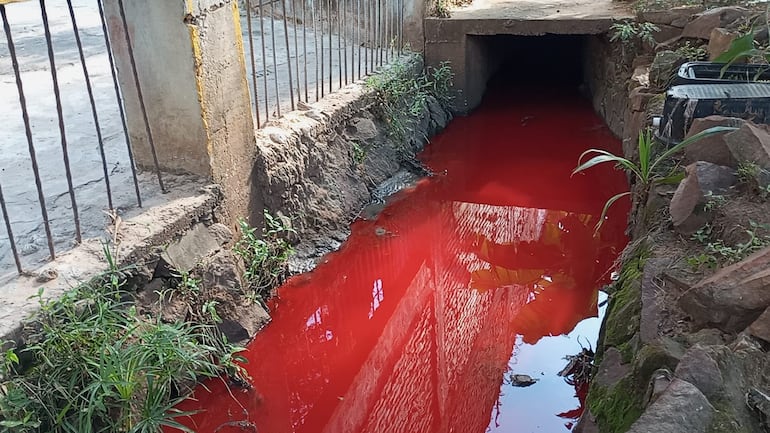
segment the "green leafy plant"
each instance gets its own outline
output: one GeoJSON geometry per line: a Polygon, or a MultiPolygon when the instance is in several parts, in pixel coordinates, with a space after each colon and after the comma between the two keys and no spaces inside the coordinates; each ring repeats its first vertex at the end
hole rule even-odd
{"type": "MultiPolygon", "coordinates": [[[[736,62],[748,60],[754,63],[762,63],[766,64],[770,63],[770,48],[767,44],[761,45],[755,40],[758,35],[769,30],[770,30],[770,4],[766,4],[765,19],[764,25],[756,25],[752,24],[748,30],[739,37],[733,40],[727,50],[716,58],[714,61],[718,63],[724,63],[722,70],[722,76],[725,76],[730,65],[736,62]]],[[[756,81],[759,77],[766,69],[761,69],[752,77],[728,77],[730,78],[747,80],[748,81],[756,81]]]]}
{"type": "Polygon", "coordinates": [[[174,408],[200,379],[216,377],[228,371],[242,349],[226,342],[215,326],[189,323],[165,323],[155,318],[139,316],[131,301],[131,294],[122,289],[125,279],[116,267],[103,276],[66,292],[57,300],[45,300],[42,290],[37,294],[41,310],[28,328],[32,331],[25,348],[5,351],[3,379],[0,385],[0,433],[99,433],[103,432],[160,433],[163,427],[172,427],[185,432],[193,432],[178,422],[178,418],[187,414],[174,408]],[[18,350],[33,361],[20,368],[13,368],[19,363],[18,350]]]}
{"type": "Polygon", "coordinates": [[[284,224],[282,220],[271,215],[267,210],[263,212],[265,224],[261,230],[250,226],[243,218],[239,222],[241,236],[233,248],[233,252],[243,260],[245,267],[244,278],[248,283],[254,300],[264,300],[272,289],[278,286],[287,275],[287,262],[294,250],[286,239],[287,234],[295,233],[293,229],[284,224]]]}
{"type": "Polygon", "coordinates": [[[766,180],[770,178],[770,173],[755,162],[744,161],[739,163],[736,171],[739,182],[747,186],[750,192],[758,194],[761,199],[766,200],[770,197],[770,183],[766,180]]]}
{"type": "Polygon", "coordinates": [[[714,192],[708,191],[705,196],[706,201],[703,207],[707,211],[711,211],[719,208],[723,206],[727,203],[727,200],[723,195],[715,194],[712,193],[714,192]]]}
{"type": "Polygon", "coordinates": [[[750,228],[744,230],[747,237],[747,241],[737,243],[734,245],[728,245],[721,239],[712,239],[713,231],[710,225],[706,225],[697,231],[692,235],[692,239],[699,242],[705,246],[705,252],[696,256],[689,258],[688,263],[706,264],[713,268],[720,262],[730,264],[738,262],[744,259],[753,253],[770,245],[770,236],[765,234],[759,234],[760,229],[765,232],[770,231],[770,226],[750,221],[750,228]]]}
{"type": "Polygon", "coordinates": [[[376,92],[379,111],[379,117],[387,122],[389,135],[399,140],[406,138],[416,123],[424,114],[427,109],[427,102],[431,96],[436,99],[442,106],[447,107],[451,104],[453,98],[451,90],[454,75],[448,62],[442,62],[438,68],[429,68],[423,73],[416,75],[412,70],[413,66],[407,61],[397,60],[387,68],[376,74],[366,79],[366,86],[376,92]]]}
{"type": "Polygon", "coordinates": [[[707,49],[705,45],[693,45],[690,41],[686,41],[683,45],[676,49],[675,52],[681,57],[689,61],[697,61],[706,60],[708,57],[708,53],[707,49]]]}
{"type": "MultiPolygon", "coordinates": [[[[705,130],[692,136],[669,148],[664,150],[658,154],[654,148],[655,142],[650,131],[640,131],[638,139],[638,150],[639,162],[637,163],[623,157],[601,149],[590,149],[582,153],[578,160],[578,166],[573,170],[572,175],[576,174],[600,164],[609,163],[616,165],[630,173],[641,186],[645,200],[651,185],[655,182],[665,181],[665,177],[656,170],[666,161],[689,145],[705,137],[718,133],[732,131],[737,128],[716,126],[705,130]],[[585,157],[593,156],[584,162],[585,157]]],[[[595,227],[595,231],[599,230],[603,224],[608,210],[616,201],[626,196],[630,196],[632,192],[624,192],[611,197],[605,204],[598,222],[595,227]]]]}
{"type": "Polygon", "coordinates": [[[450,18],[451,15],[448,3],[446,0],[436,0],[432,15],[433,16],[439,18],[450,18]]]}
{"type": "Polygon", "coordinates": [[[686,259],[688,264],[693,271],[698,271],[704,268],[713,269],[718,266],[718,260],[713,254],[702,253],[697,255],[691,256],[686,259]]]}
{"type": "Polygon", "coordinates": [[[353,156],[353,160],[354,164],[359,165],[363,163],[366,157],[366,149],[357,142],[353,142],[352,145],[353,156]]]}
{"type": "Polygon", "coordinates": [[[661,30],[655,24],[646,22],[639,23],[628,20],[624,21],[614,23],[610,28],[611,33],[610,38],[611,42],[619,41],[626,45],[632,44],[637,40],[654,47],[655,41],[654,35],[661,30]]]}

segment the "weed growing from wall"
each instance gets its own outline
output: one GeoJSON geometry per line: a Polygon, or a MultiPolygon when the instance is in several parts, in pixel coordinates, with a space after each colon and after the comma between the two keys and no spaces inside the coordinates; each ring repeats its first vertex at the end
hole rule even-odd
{"type": "Polygon", "coordinates": [[[102,432],[159,433],[164,425],[188,432],[192,431],[177,422],[177,418],[186,414],[174,408],[191,390],[193,386],[203,379],[240,371],[236,362],[244,360],[237,353],[244,349],[229,344],[213,325],[188,323],[165,323],[156,318],[140,316],[133,305],[131,295],[123,287],[125,276],[120,270],[113,268],[103,276],[69,291],[57,300],[44,300],[42,290],[39,294],[40,311],[31,326],[31,334],[24,349],[7,349],[0,365],[2,384],[0,388],[0,433],[93,433],[102,432]],[[29,358],[28,365],[19,365],[19,354],[29,358]]]}
{"type": "Polygon", "coordinates": [[[638,40],[653,47],[655,43],[654,35],[661,30],[655,24],[647,22],[638,23],[630,20],[620,22],[614,23],[610,28],[611,35],[609,40],[612,42],[619,41],[625,45],[632,45],[638,40]]]}
{"type": "Polygon", "coordinates": [[[425,115],[428,109],[428,101],[432,97],[444,108],[449,107],[452,101],[452,80],[454,75],[448,62],[442,62],[438,68],[428,68],[420,74],[416,75],[413,71],[413,67],[408,61],[398,60],[379,73],[367,78],[366,86],[377,92],[379,115],[387,124],[389,134],[394,138],[401,141],[407,138],[420,118],[425,115]]]}
{"type": "MultiPolygon", "coordinates": [[[[638,151],[639,159],[638,163],[601,149],[589,149],[582,153],[578,160],[578,167],[574,169],[572,176],[597,165],[605,163],[611,163],[625,170],[632,175],[633,179],[641,185],[641,196],[638,201],[642,204],[646,203],[649,190],[653,183],[665,182],[668,178],[659,172],[661,166],[679,152],[689,145],[713,134],[732,131],[738,128],[715,126],[687,138],[678,144],[666,149],[656,149],[656,142],[649,131],[640,131],[638,142],[638,151]],[[584,162],[584,158],[595,155],[584,162]]],[[[612,204],[623,197],[630,196],[632,192],[624,192],[609,198],[605,204],[594,231],[599,230],[603,224],[608,210],[612,204]]]]}
{"type": "Polygon", "coordinates": [[[687,262],[694,270],[698,270],[703,267],[714,268],[720,264],[731,264],[736,263],[746,258],[753,253],[758,251],[770,245],[770,236],[761,234],[759,232],[767,232],[770,228],[766,225],[757,223],[753,221],[749,221],[750,228],[744,230],[746,235],[746,241],[737,243],[734,245],[728,245],[722,239],[714,238],[712,227],[708,224],[697,231],[692,235],[692,239],[704,245],[704,252],[687,258],[687,262]]]}
{"type": "Polygon", "coordinates": [[[233,248],[233,252],[243,260],[245,267],[244,277],[250,288],[250,294],[255,301],[263,301],[268,297],[270,290],[281,284],[287,275],[287,261],[293,253],[292,247],[286,239],[286,235],[294,233],[293,229],[285,225],[281,219],[272,216],[265,209],[264,214],[265,227],[260,230],[251,226],[244,220],[239,221],[241,236],[233,248]]]}

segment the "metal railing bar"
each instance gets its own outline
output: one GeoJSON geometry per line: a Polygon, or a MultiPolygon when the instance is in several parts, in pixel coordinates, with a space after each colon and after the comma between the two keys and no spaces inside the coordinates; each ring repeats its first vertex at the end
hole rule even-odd
{"type": "Polygon", "coordinates": [[[256,71],[256,61],[253,37],[253,25],[251,13],[252,13],[251,4],[251,0],[245,0],[247,20],[247,26],[249,42],[250,59],[250,63],[252,75],[252,80],[254,100],[257,128],[261,127],[260,111],[258,93],[258,79],[256,71]]]}
{"type": "Polygon", "coordinates": [[[398,15],[399,13],[398,20],[398,53],[400,57],[403,53],[403,45],[404,47],[403,38],[403,0],[397,0],[398,4],[398,15]]]}
{"type": "Polygon", "coordinates": [[[347,0],[343,0],[342,13],[343,18],[342,22],[343,50],[345,77],[344,81],[346,86],[349,82],[348,77],[349,70],[348,68],[347,45],[347,0]]]}
{"type": "Polygon", "coordinates": [[[259,0],[260,31],[261,50],[262,54],[263,76],[265,103],[265,108],[264,112],[265,118],[265,122],[269,121],[270,113],[269,107],[268,74],[266,48],[266,42],[264,34],[264,13],[263,0],[259,0]]]}
{"type": "Polygon", "coordinates": [[[388,0],[384,0],[385,8],[384,6],[385,14],[384,12],[385,40],[385,60],[387,64],[389,61],[390,42],[391,22],[390,20],[391,18],[390,2],[388,0]]]}
{"type": "Polygon", "coordinates": [[[142,203],[138,179],[136,166],[133,155],[133,151],[127,125],[126,117],[122,99],[114,60],[112,52],[112,45],[110,40],[106,22],[102,0],[97,0],[102,28],[104,36],[106,49],[110,67],[118,107],[123,130],[126,141],[127,149],[134,188],[138,207],[142,208],[142,203]]]}
{"type": "Polygon", "coordinates": [[[61,97],[52,39],[49,25],[47,11],[45,5],[45,0],[40,0],[41,13],[44,32],[46,43],[51,75],[59,129],[65,174],[74,220],[76,240],[79,244],[82,241],[80,221],[72,178],[71,165],[70,165],[68,144],[66,134],[61,97]]]}
{"type": "Polygon", "coordinates": [[[383,63],[382,62],[383,58],[382,47],[383,30],[382,15],[382,0],[377,0],[377,55],[380,62],[378,66],[382,67],[383,63]]]}
{"type": "Polygon", "coordinates": [[[42,184],[33,141],[30,123],[20,70],[15,48],[12,37],[10,25],[7,16],[5,5],[0,4],[0,14],[2,17],[3,25],[8,45],[9,53],[10,54],[16,82],[28,146],[38,197],[49,249],[51,259],[55,259],[55,254],[52,235],[43,191],[42,184]]]}
{"type": "Polygon", "coordinates": [[[301,101],[301,76],[299,64],[299,60],[300,54],[299,55],[298,36],[298,25],[297,20],[296,7],[294,3],[294,0],[290,0],[291,9],[293,21],[294,33],[295,60],[297,93],[296,95],[298,101],[301,101]]]}
{"type": "Polygon", "coordinates": [[[342,27],[341,23],[342,21],[340,17],[341,12],[341,8],[339,6],[341,0],[336,0],[337,10],[336,10],[337,34],[337,49],[338,71],[339,85],[338,89],[341,89],[343,86],[343,70],[342,47],[342,27]]]}
{"type": "Polygon", "coordinates": [[[80,37],[75,15],[72,5],[72,0],[67,0],[68,11],[72,22],[75,39],[83,71],[85,82],[93,117],[94,122],[105,181],[106,190],[107,194],[108,206],[110,210],[114,209],[108,167],[100,125],[91,82],[80,37]]]}
{"type": "MultiPolygon", "coordinates": [[[[287,21],[286,6],[286,0],[281,1],[283,20],[284,36],[286,51],[287,66],[289,83],[288,84],[290,95],[290,101],[291,111],[295,110],[294,91],[293,84],[291,54],[290,46],[289,41],[289,34],[287,21]]],[[[276,69],[277,71],[277,64],[276,69]]]]}
{"type": "Polygon", "coordinates": [[[302,16],[303,50],[303,56],[304,76],[305,98],[305,102],[308,103],[309,101],[308,76],[308,60],[307,56],[308,52],[307,47],[307,36],[306,32],[307,26],[306,13],[307,5],[305,0],[302,0],[302,16]]]}
{"type": "Polygon", "coordinates": [[[275,92],[277,109],[277,116],[281,117],[280,100],[279,86],[278,79],[278,69],[276,49],[274,16],[273,15],[274,9],[271,5],[271,13],[269,18],[270,22],[271,30],[272,54],[273,60],[273,71],[275,92]]]}
{"type": "Polygon", "coordinates": [[[364,49],[364,74],[369,76],[369,71],[370,69],[369,64],[372,62],[369,48],[371,39],[370,40],[371,34],[371,0],[360,0],[364,2],[364,20],[366,25],[364,31],[366,42],[364,49]]]}
{"type": "MultiPolygon", "coordinates": [[[[16,267],[19,274],[23,274],[23,269],[21,263],[20,258],[17,247],[15,241],[5,200],[2,188],[2,185],[0,185],[0,207],[2,210],[6,229],[9,239],[9,241],[16,267]]],[[[4,7],[1,4],[0,7],[4,7]]]]}
{"type": "Polygon", "coordinates": [[[125,38],[134,81],[146,131],[147,136],[156,171],[158,181],[161,192],[165,194],[167,191],[164,185],[155,145],[145,103],[139,78],[130,34],[124,7],[123,0],[118,0],[119,11],[121,18],[125,38]]]}
{"type": "Polygon", "coordinates": [[[357,75],[358,80],[362,79],[361,78],[361,59],[362,53],[360,33],[361,25],[361,16],[360,12],[361,0],[356,0],[356,29],[355,34],[357,49],[358,50],[357,75]]]}
{"type": "Polygon", "coordinates": [[[329,36],[328,40],[329,50],[329,93],[333,93],[333,44],[332,40],[333,34],[333,24],[332,15],[331,0],[328,0],[327,5],[327,13],[329,29],[329,36]]]}
{"type": "MultiPolygon", "coordinates": [[[[319,60],[318,29],[315,5],[315,0],[311,0],[311,12],[313,23],[313,32],[315,60],[315,101],[318,102],[320,98],[319,95],[319,88],[323,86],[319,86],[319,60]]],[[[323,46],[321,45],[321,54],[323,51],[323,46]]],[[[321,36],[321,44],[323,43],[323,39],[321,36]]]]}
{"type": "MultiPolygon", "coordinates": [[[[317,88],[320,83],[321,91],[321,98],[325,97],[324,96],[324,85],[325,83],[324,66],[326,62],[324,59],[324,53],[326,52],[324,49],[324,37],[323,4],[323,0],[318,0],[318,14],[319,16],[318,21],[320,25],[321,29],[321,62],[320,60],[321,68],[321,75],[319,79],[318,73],[318,69],[316,67],[316,74],[315,81],[317,88]]],[[[316,62],[318,62],[318,50],[316,53],[316,62]]],[[[318,101],[318,94],[316,91],[316,101],[318,101]]]]}

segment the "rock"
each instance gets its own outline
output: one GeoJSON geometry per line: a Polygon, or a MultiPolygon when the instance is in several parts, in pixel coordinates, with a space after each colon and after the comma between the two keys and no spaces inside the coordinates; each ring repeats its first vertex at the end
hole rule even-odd
{"type": "MultiPolygon", "coordinates": [[[[644,112],[646,109],[650,100],[658,95],[654,93],[650,93],[648,88],[644,86],[636,86],[629,94],[629,107],[631,111],[638,112],[644,112]]],[[[649,84],[649,74],[648,76],[649,66],[637,68],[634,74],[638,73],[643,74],[645,70],[647,74],[636,78],[639,80],[646,80],[649,84]]]]}
{"type": "Polygon", "coordinates": [[[625,364],[624,365],[621,352],[612,346],[605,351],[601,362],[597,368],[596,375],[594,379],[597,385],[604,387],[612,386],[630,373],[631,369],[629,364],[625,364]]]}
{"type": "Polygon", "coordinates": [[[657,292],[659,289],[655,281],[660,277],[661,271],[669,265],[669,259],[651,258],[646,261],[644,267],[642,275],[641,292],[641,300],[642,304],[640,326],[640,339],[643,344],[649,344],[658,338],[658,327],[662,322],[662,310],[660,304],[660,296],[657,292]]]}
{"type": "Polygon", "coordinates": [[[375,138],[378,134],[378,129],[372,120],[367,118],[359,117],[351,120],[345,131],[345,135],[348,140],[360,142],[366,142],[375,138]]]}
{"type": "Polygon", "coordinates": [[[707,398],[711,399],[716,396],[721,392],[723,384],[722,374],[717,363],[702,347],[694,346],[687,351],[680,361],[674,373],[676,377],[688,381],[699,389],[707,398]]]}
{"type": "Polygon", "coordinates": [[[688,382],[680,379],[674,379],[656,401],[650,405],[628,431],[628,433],[705,433],[708,429],[714,414],[714,409],[704,395],[694,386],[688,382]]]}
{"type": "Polygon", "coordinates": [[[738,37],[738,33],[727,30],[723,28],[714,28],[711,32],[707,49],[710,61],[712,61],[729,49],[733,41],[738,37]]]}
{"type": "Polygon", "coordinates": [[[262,306],[245,296],[244,285],[241,277],[243,273],[238,261],[231,250],[221,250],[198,265],[194,273],[200,277],[202,289],[197,302],[202,305],[207,302],[215,301],[218,315],[222,318],[222,322],[217,325],[230,342],[242,342],[251,338],[270,320],[270,316],[262,306]]]}
{"type": "Polygon", "coordinates": [[[591,413],[589,408],[586,408],[581,415],[578,421],[573,430],[573,433],[600,433],[599,427],[595,417],[591,413]]]}
{"type": "Polygon", "coordinates": [[[187,272],[193,269],[198,262],[212,252],[218,250],[220,246],[218,241],[215,238],[203,224],[199,223],[194,225],[191,229],[180,238],[169,245],[161,255],[162,261],[172,269],[183,272],[187,272]]]}
{"type": "Polygon", "coordinates": [[[216,240],[220,246],[225,246],[232,242],[234,237],[232,230],[227,226],[220,223],[216,223],[209,226],[208,229],[211,234],[216,240]]]}
{"type": "Polygon", "coordinates": [[[766,125],[757,125],[746,121],[740,128],[725,135],[725,141],[734,159],[738,162],[748,161],[753,162],[766,169],[770,169],[770,128],[766,125]]]}
{"type": "Polygon", "coordinates": [[[693,15],[702,11],[704,7],[698,6],[681,6],[665,10],[653,11],[642,11],[639,15],[640,22],[650,22],[657,25],[670,25],[681,28],[690,20],[693,15]]]}
{"type": "Polygon", "coordinates": [[[698,161],[686,167],[686,177],[680,183],[671,201],[669,208],[674,227],[679,231],[686,234],[693,233],[707,222],[708,216],[701,206],[707,202],[707,196],[723,194],[730,187],[736,183],[737,178],[733,169],[703,161],[698,161]]]}
{"type": "Polygon", "coordinates": [[[770,247],[761,250],[740,262],[719,270],[713,275],[699,282],[680,297],[679,305],[691,318],[697,327],[712,325],[726,332],[738,332],[743,330],[759,317],[770,304],[770,247]]]}
{"type": "Polygon", "coordinates": [[[201,284],[209,290],[224,290],[237,292],[241,292],[243,288],[243,284],[241,278],[243,274],[238,261],[231,250],[221,250],[200,264],[196,273],[201,279],[201,284]]]}
{"type": "Polygon", "coordinates": [[[650,85],[649,77],[650,65],[640,65],[635,68],[632,74],[631,81],[632,85],[638,86],[641,89],[633,88],[631,96],[631,109],[635,111],[642,111],[646,106],[646,101],[642,101],[641,98],[633,99],[633,92],[641,93],[650,85]],[[644,106],[641,102],[645,102],[644,106]]]}
{"type": "Polygon", "coordinates": [[[429,96],[427,100],[427,104],[432,124],[434,131],[430,132],[436,132],[445,128],[449,121],[449,118],[446,111],[437,100],[433,96],[429,96]]]}
{"type": "Polygon", "coordinates": [[[744,334],[739,334],[736,338],[728,347],[732,352],[737,353],[743,354],[762,353],[762,349],[759,341],[752,337],[748,335],[744,334]]]}
{"type": "Polygon", "coordinates": [[[533,379],[531,376],[522,374],[512,374],[509,378],[511,385],[515,387],[528,387],[536,383],[539,379],[533,379]]]}
{"type": "Polygon", "coordinates": [[[738,7],[729,6],[727,7],[721,7],[708,10],[699,14],[683,28],[682,36],[686,38],[697,38],[707,40],[710,38],[712,30],[719,27],[728,27],[737,21],[750,15],[751,11],[738,7]]]}
{"type": "Polygon", "coordinates": [[[288,143],[288,139],[284,133],[280,132],[273,132],[269,133],[269,138],[274,142],[277,144],[284,144],[288,143]]]}
{"type": "Polygon", "coordinates": [[[685,350],[681,344],[669,337],[661,337],[652,344],[644,345],[637,353],[634,363],[634,371],[643,383],[647,383],[650,379],[656,370],[663,368],[673,371],[684,354],[685,350]]]}
{"type": "Polygon", "coordinates": [[[746,394],[746,404],[757,417],[764,431],[770,431],[770,394],[751,387],[746,394]]]}
{"type": "Polygon", "coordinates": [[[658,31],[654,33],[653,37],[657,43],[662,43],[680,37],[683,28],[669,25],[661,24],[658,27],[658,31]]]}
{"type": "Polygon", "coordinates": [[[663,368],[657,370],[653,373],[649,382],[645,407],[653,403],[661,396],[669,385],[672,379],[672,373],[667,369],[663,368]]]}
{"type": "Polygon", "coordinates": [[[770,344],[770,308],[768,308],[746,329],[746,333],[762,340],[770,344]]]}
{"type": "Polygon", "coordinates": [[[249,340],[252,336],[249,332],[243,325],[232,319],[227,318],[218,323],[217,326],[218,330],[226,337],[228,342],[237,342],[249,340]]]}
{"type": "Polygon", "coordinates": [[[652,89],[662,91],[669,87],[670,83],[680,67],[686,60],[683,56],[674,51],[668,50],[664,50],[657,53],[650,68],[649,77],[650,85],[652,89]]]}
{"type": "MultiPolygon", "coordinates": [[[[720,133],[705,137],[685,147],[685,160],[690,163],[698,161],[704,161],[723,166],[733,167],[737,167],[737,163],[726,143],[725,137],[726,133],[720,133]]],[[[694,119],[687,135],[688,138],[707,129],[717,126],[736,127],[740,127],[745,121],[738,118],[713,115],[708,117],[694,119]]]]}
{"type": "Polygon", "coordinates": [[[714,328],[705,328],[686,336],[689,345],[693,346],[697,344],[704,346],[713,346],[724,345],[726,342],[725,336],[722,331],[714,328]]]}

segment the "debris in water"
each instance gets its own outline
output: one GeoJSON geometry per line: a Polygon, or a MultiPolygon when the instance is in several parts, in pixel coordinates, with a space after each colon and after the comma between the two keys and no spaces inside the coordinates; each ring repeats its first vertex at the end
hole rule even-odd
{"type": "Polygon", "coordinates": [[[509,377],[509,381],[512,386],[517,387],[528,387],[536,383],[540,379],[535,379],[528,375],[520,374],[511,374],[509,377]]]}
{"type": "Polygon", "coordinates": [[[565,380],[571,385],[577,385],[586,384],[589,382],[593,366],[594,354],[593,350],[589,348],[584,348],[576,355],[569,355],[564,358],[568,363],[558,374],[559,376],[567,378],[565,380]]]}
{"type": "Polygon", "coordinates": [[[258,433],[258,429],[254,423],[247,421],[243,420],[241,421],[237,421],[227,422],[220,425],[215,431],[215,433],[218,433],[225,429],[229,427],[239,429],[240,431],[254,433],[258,433]]]}

